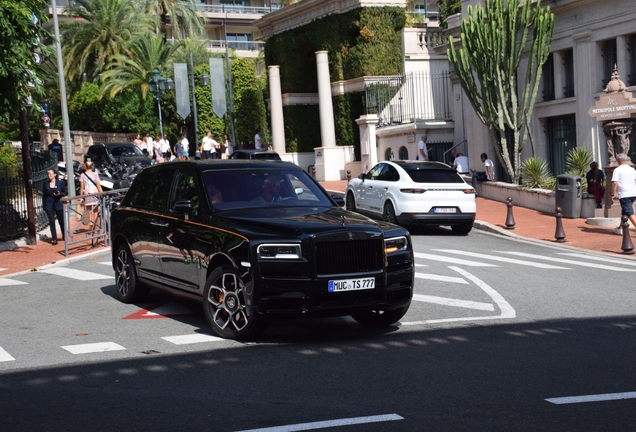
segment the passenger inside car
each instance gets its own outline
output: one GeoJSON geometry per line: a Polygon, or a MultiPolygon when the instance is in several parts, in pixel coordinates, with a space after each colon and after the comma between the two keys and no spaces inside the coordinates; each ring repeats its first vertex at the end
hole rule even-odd
{"type": "Polygon", "coordinates": [[[210,200],[210,203],[214,205],[223,202],[223,195],[220,189],[216,185],[212,184],[208,184],[207,186],[208,196],[210,200]]]}

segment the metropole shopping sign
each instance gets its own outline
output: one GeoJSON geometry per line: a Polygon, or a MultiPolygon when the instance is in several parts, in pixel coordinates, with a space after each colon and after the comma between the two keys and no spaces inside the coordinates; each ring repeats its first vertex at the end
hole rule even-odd
{"type": "Polygon", "coordinates": [[[607,121],[630,118],[636,113],[636,99],[632,98],[632,93],[625,91],[602,94],[596,104],[589,109],[588,114],[593,117],[598,121],[607,121]]]}

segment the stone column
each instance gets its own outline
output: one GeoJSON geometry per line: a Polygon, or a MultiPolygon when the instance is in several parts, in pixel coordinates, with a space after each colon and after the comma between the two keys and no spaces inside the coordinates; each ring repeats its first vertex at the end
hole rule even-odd
{"type": "Polygon", "coordinates": [[[360,132],[360,136],[361,168],[363,173],[365,173],[370,169],[377,164],[378,160],[377,156],[376,137],[375,131],[379,118],[376,114],[362,115],[356,122],[359,126],[360,132]]]}
{"type": "Polygon", "coordinates": [[[321,143],[323,148],[336,146],[333,108],[330,79],[328,63],[328,51],[318,51],[316,54],[319,101],[321,143]]]}
{"type": "Polygon", "coordinates": [[[286,153],[283,111],[279,65],[268,66],[269,72],[269,82],[270,104],[271,116],[272,140],[273,150],[279,154],[286,153]]]}
{"type": "Polygon", "coordinates": [[[619,76],[623,77],[623,79],[627,80],[629,72],[630,53],[629,52],[630,49],[629,44],[629,36],[621,35],[616,38],[617,69],[619,76]]]}

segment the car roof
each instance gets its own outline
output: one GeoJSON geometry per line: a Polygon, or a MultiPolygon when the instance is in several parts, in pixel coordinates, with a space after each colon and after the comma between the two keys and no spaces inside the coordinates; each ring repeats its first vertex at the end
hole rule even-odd
{"type": "Polygon", "coordinates": [[[303,171],[299,166],[289,162],[283,161],[261,160],[245,160],[223,159],[206,159],[208,160],[180,161],[166,162],[149,167],[148,169],[152,170],[170,166],[178,166],[182,167],[187,166],[193,167],[199,171],[205,171],[211,169],[217,170],[232,169],[281,169],[303,171]]]}
{"type": "Polygon", "coordinates": [[[261,154],[277,154],[277,152],[271,150],[257,149],[238,149],[233,152],[237,153],[256,154],[256,153],[261,154]]]}
{"type": "Polygon", "coordinates": [[[135,145],[134,143],[128,142],[111,142],[107,143],[101,143],[108,147],[112,147],[124,145],[135,145]]]}
{"type": "Polygon", "coordinates": [[[401,160],[399,161],[384,161],[390,163],[395,164],[400,167],[407,171],[414,170],[451,170],[455,171],[453,168],[446,164],[439,162],[425,161],[401,160]]]}

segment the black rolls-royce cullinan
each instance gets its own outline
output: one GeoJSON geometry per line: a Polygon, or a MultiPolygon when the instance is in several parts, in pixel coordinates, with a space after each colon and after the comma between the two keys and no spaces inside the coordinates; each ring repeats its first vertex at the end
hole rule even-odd
{"type": "Polygon", "coordinates": [[[136,178],[119,206],[111,212],[112,257],[118,297],[124,303],[136,302],[153,288],[202,303],[206,318],[215,333],[224,338],[241,339],[254,337],[271,318],[296,315],[317,316],[351,316],[360,323],[373,326],[386,326],[397,322],[409,308],[413,291],[414,265],[411,239],[408,231],[395,225],[376,221],[341,208],[345,200],[327,194],[319,184],[298,166],[285,162],[220,160],[164,162],[143,170],[136,178]]]}

